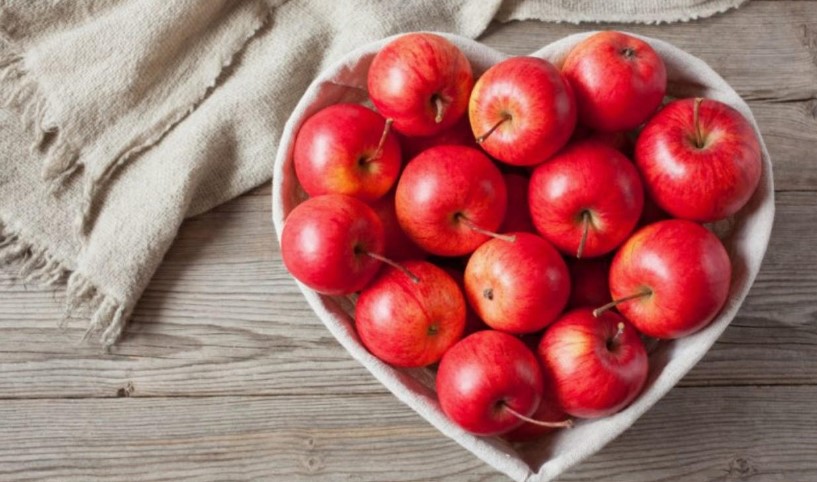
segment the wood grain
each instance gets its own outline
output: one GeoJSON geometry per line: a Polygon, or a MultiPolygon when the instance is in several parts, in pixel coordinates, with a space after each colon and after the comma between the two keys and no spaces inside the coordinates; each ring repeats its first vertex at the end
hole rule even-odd
{"type": "MultiPolygon", "coordinates": [[[[77,320],[59,329],[60,294],[12,283],[9,274],[0,276],[0,480],[165,480],[262,479],[285,480],[504,480],[499,475],[432,428],[396,400],[343,351],[308,308],[280,261],[270,220],[269,189],[265,186],[186,223],[139,305],[124,341],[109,354],[80,342],[84,327],[77,320]]],[[[817,302],[817,161],[817,2],[755,1],[736,11],[699,22],[657,26],[610,26],[666,39],[711,63],[750,102],[774,161],[777,196],[777,216],[769,250],[759,276],[741,312],[703,361],[660,403],[618,440],[564,477],[571,480],[817,480],[817,302]]],[[[491,26],[484,41],[510,54],[525,54],[555,39],[588,27],[521,22],[491,26]]]]}
{"type": "MultiPolygon", "coordinates": [[[[752,1],[744,7],[729,13],[692,22],[656,25],[602,24],[596,29],[616,29],[659,38],[669,42],[705,60],[743,96],[750,100],[801,100],[817,98],[817,86],[813,80],[817,74],[817,6],[812,2],[771,1],[752,1]]],[[[549,24],[531,21],[503,25],[494,23],[480,40],[488,45],[512,55],[524,55],[564,36],[593,29],[593,25],[549,24]]]]}
{"type": "MultiPolygon", "coordinates": [[[[446,480],[490,481],[504,479],[386,394],[325,396],[316,394],[296,396],[187,398],[61,399],[7,401],[0,405],[0,431],[5,439],[0,446],[0,479],[7,481],[48,479],[65,481],[116,480],[322,480],[409,481],[446,480]]],[[[817,397],[817,386],[796,387],[678,387],[619,439],[568,474],[564,480],[814,480],[817,476],[817,459],[813,458],[817,439],[817,405],[803,402],[817,397]]]]}
{"type": "MultiPolygon", "coordinates": [[[[61,396],[82,397],[114,397],[121,388],[131,383],[134,397],[338,393],[383,393],[383,389],[336,343],[313,314],[281,264],[270,224],[268,189],[264,188],[186,223],[178,239],[140,303],[125,340],[108,356],[92,346],[77,344],[84,330],[77,322],[63,332],[55,324],[61,310],[51,292],[17,285],[7,287],[0,303],[0,398],[29,398],[61,396]]],[[[812,248],[817,242],[817,196],[811,192],[778,192],[777,216],[769,250],[758,278],[737,318],[705,359],[681,383],[687,386],[813,383],[817,378],[817,310],[814,299],[817,288],[817,252],[812,248]]]]}
{"type": "MultiPolygon", "coordinates": [[[[817,162],[813,162],[817,143],[817,32],[817,5],[813,2],[754,1],[736,11],[696,22],[665,25],[648,25],[606,24],[598,28],[624,30],[666,40],[707,62],[747,100],[755,115],[775,165],[776,188],[781,190],[814,189],[817,184],[817,162]]],[[[493,25],[482,39],[486,44],[511,55],[524,55],[567,35],[588,30],[588,26],[534,22],[520,22],[504,25],[493,25]]]]}

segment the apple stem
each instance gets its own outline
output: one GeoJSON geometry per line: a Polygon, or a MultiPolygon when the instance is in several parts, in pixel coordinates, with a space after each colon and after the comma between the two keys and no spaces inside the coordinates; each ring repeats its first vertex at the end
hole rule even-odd
{"type": "Polygon", "coordinates": [[[574,424],[572,419],[568,419],[560,422],[549,422],[537,420],[524,415],[515,410],[506,403],[503,403],[503,408],[519,419],[532,424],[544,427],[555,428],[572,428],[574,424]]]}
{"type": "Polygon", "coordinates": [[[582,213],[583,230],[576,256],[578,260],[582,257],[588,236],[590,220],[591,216],[589,212],[585,210],[582,213]]]}
{"type": "Polygon", "coordinates": [[[374,259],[382,262],[394,268],[399,270],[411,279],[415,283],[420,283],[420,278],[413,273],[406,267],[392,260],[380,255],[364,250],[363,253],[374,259]]]}
{"type": "Polygon", "coordinates": [[[695,131],[695,139],[696,147],[700,148],[704,148],[704,142],[699,121],[699,109],[700,105],[704,99],[700,97],[694,98],[693,111],[693,120],[695,131]]]}
{"type": "Polygon", "coordinates": [[[382,154],[382,152],[393,122],[393,118],[387,118],[384,127],[376,149],[373,155],[366,159],[366,163],[377,160],[382,154]]]}
{"type": "Polygon", "coordinates": [[[625,326],[623,322],[619,322],[617,325],[617,330],[615,334],[612,339],[612,342],[616,342],[621,335],[622,337],[625,327],[625,326]]]}
{"type": "Polygon", "coordinates": [[[457,218],[470,229],[474,231],[494,238],[503,240],[509,242],[516,242],[516,236],[503,234],[498,233],[483,229],[478,226],[466,216],[462,214],[457,214],[457,218]]]}
{"type": "Polygon", "coordinates": [[[605,312],[624,302],[638,298],[651,295],[653,291],[648,289],[643,291],[614,300],[594,310],[593,311],[593,316],[598,317],[605,312]]]}
{"type": "Polygon", "coordinates": [[[434,100],[436,110],[435,123],[439,124],[442,122],[444,114],[444,105],[441,96],[435,94],[433,98],[434,100]]]}
{"type": "Polygon", "coordinates": [[[625,48],[621,50],[621,54],[627,59],[629,60],[635,57],[635,50],[631,47],[625,47],[625,48]]]}
{"type": "Polygon", "coordinates": [[[496,123],[486,132],[475,139],[477,144],[482,144],[487,138],[489,136],[503,123],[511,119],[511,116],[508,114],[503,114],[503,117],[496,123]]]}

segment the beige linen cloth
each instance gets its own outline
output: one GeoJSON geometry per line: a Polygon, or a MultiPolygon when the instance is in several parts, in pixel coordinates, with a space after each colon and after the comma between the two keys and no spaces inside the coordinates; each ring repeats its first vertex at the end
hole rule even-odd
{"type": "Polygon", "coordinates": [[[568,0],[413,0],[409,1],[343,0],[0,0],[0,266],[13,270],[22,281],[65,286],[66,314],[87,319],[88,333],[107,346],[117,341],[132,311],[185,218],[203,212],[269,180],[274,157],[285,122],[311,80],[330,63],[360,44],[410,30],[436,30],[476,38],[492,20],[538,19],[548,21],[626,21],[652,23],[688,20],[722,12],[746,0],[626,0],[596,1],[568,0]]]}

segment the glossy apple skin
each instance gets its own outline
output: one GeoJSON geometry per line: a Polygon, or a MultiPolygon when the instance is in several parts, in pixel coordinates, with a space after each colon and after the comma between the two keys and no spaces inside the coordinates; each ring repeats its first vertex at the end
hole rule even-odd
{"type": "Polygon", "coordinates": [[[402,265],[419,278],[417,283],[397,268],[388,267],[359,295],[355,310],[355,325],[360,339],[370,352],[387,363],[402,367],[423,367],[439,361],[443,354],[461,338],[465,327],[465,302],[462,292],[455,282],[444,270],[424,261],[406,261],[402,265]]]}
{"type": "Polygon", "coordinates": [[[514,242],[498,239],[492,239],[483,244],[472,254],[465,271],[465,288],[467,299],[478,315],[489,326],[497,330],[515,334],[531,333],[540,330],[557,319],[566,305],[570,292],[570,280],[566,264],[557,250],[545,240],[534,234],[518,232],[512,234],[516,237],[514,242]]]}
{"type": "Polygon", "coordinates": [[[293,159],[296,175],[301,185],[310,196],[326,194],[346,194],[369,202],[382,196],[394,185],[401,167],[401,151],[399,142],[393,132],[388,134],[380,155],[374,157],[385,125],[385,118],[373,111],[358,104],[336,104],[323,109],[309,118],[299,130],[294,144],[293,159]]]}
{"type": "Polygon", "coordinates": [[[380,268],[381,263],[365,254],[362,250],[382,255],[384,250],[384,233],[382,223],[372,209],[360,200],[345,195],[329,194],[308,199],[293,209],[286,218],[281,238],[281,253],[285,266],[295,278],[317,292],[332,295],[343,295],[359,291],[372,279],[380,268]]]}
{"type": "Polygon", "coordinates": [[[583,257],[596,257],[610,252],[623,242],[634,228],[641,214],[644,196],[642,183],[634,165],[619,152],[599,142],[587,140],[569,146],[547,162],[537,167],[532,174],[529,191],[529,202],[533,223],[539,233],[565,254],[576,256],[583,232],[583,212],[588,212],[591,219],[583,257]]]}
{"type": "Polygon", "coordinates": [[[515,173],[505,173],[503,176],[505,182],[507,193],[507,207],[505,217],[499,231],[503,233],[516,232],[523,232],[536,233],[535,229],[533,225],[528,204],[529,178],[523,175],[515,173]]]}
{"type": "Polygon", "coordinates": [[[523,415],[530,416],[540,404],[543,388],[542,371],[535,355],[517,337],[490,329],[473,334],[461,340],[445,353],[439,365],[436,380],[437,393],[442,410],[449,418],[468,432],[484,436],[499,435],[521,425],[522,421],[501,407],[506,404],[523,415]]]}
{"type": "Polygon", "coordinates": [[[385,247],[384,255],[388,258],[394,261],[400,261],[410,259],[422,259],[426,257],[426,253],[415,244],[405,233],[400,226],[397,218],[395,206],[395,196],[394,192],[390,192],[379,199],[369,203],[372,208],[378,216],[383,226],[385,247]]]}
{"type": "MultiPolygon", "coordinates": [[[[531,417],[536,420],[553,423],[562,422],[571,418],[561,407],[556,397],[555,390],[551,381],[545,375],[544,384],[543,397],[538,407],[531,417]]],[[[525,442],[534,440],[554,431],[559,429],[552,427],[547,427],[526,422],[518,427],[504,434],[502,437],[511,442],[525,442]]]]}
{"type": "Polygon", "coordinates": [[[470,62],[458,48],[443,37],[427,33],[412,33],[401,36],[384,47],[374,58],[370,67],[367,80],[369,95],[376,108],[384,117],[393,119],[395,129],[408,136],[428,136],[438,133],[455,124],[467,109],[468,99],[474,83],[470,62]],[[444,109],[441,121],[436,123],[436,97],[442,101],[444,109]]]}
{"type": "Polygon", "coordinates": [[[731,277],[731,264],[726,250],[720,240],[704,227],[686,220],[666,220],[651,224],[637,231],[618,251],[612,262],[609,281],[612,299],[618,299],[648,289],[652,291],[651,295],[623,302],[616,307],[643,335],[663,339],[674,339],[694,333],[710,323],[722,308],[728,296],[731,277]]]}
{"type": "Polygon", "coordinates": [[[538,164],[550,157],[567,143],[576,124],[576,104],[570,86],[555,67],[545,60],[532,57],[514,57],[494,65],[480,77],[473,89],[469,103],[469,117],[475,139],[486,133],[507,114],[511,117],[488,136],[481,145],[491,156],[508,164],[519,166],[528,166],[538,164]]]}
{"type": "Polygon", "coordinates": [[[701,222],[712,222],[734,214],[747,203],[759,183],[761,172],[761,155],[760,144],[753,128],[741,114],[727,105],[715,100],[705,99],[699,105],[698,119],[704,145],[700,148],[695,144],[694,99],[680,99],[668,104],[648,122],[636,141],[635,160],[642,174],[648,193],[662,209],[675,217],[701,222]]]}
{"type": "Polygon", "coordinates": [[[568,306],[572,308],[585,307],[597,308],[611,301],[608,281],[611,261],[609,257],[590,259],[581,259],[569,258],[567,264],[571,282],[571,291],[568,306]]]}
{"type": "MultiPolygon", "coordinates": [[[[478,331],[489,329],[489,327],[481,320],[468,302],[466,297],[466,318],[463,336],[469,335],[478,331]]],[[[450,266],[441,266],[455,281],[465,297],[464,273],[463,270],[450,266]]]]}
{"type": "Polygon", "coordinates": [[[608,31],[592,35],[574,47],[563,62],[562,73],[573,88],[578,106],[579,122],[595,130],[607,132],[626,131],[637,127],[648,119],[660,105],[666,92],[667,79],[664,61],[646,42],[620,32],[608,31]]]}
{"type": "Polygon", "coordinates": [[[396,193],[396,209],[398,221],[405,232],[416,244],[429,253],[444,256],[458,256],[470,253],[490,237],[468,228],[460,216],[464,216],[480,228],[495,232],[504,218],[507,200],[506,188],[500,171],[487,157],[478,150],[460,146],[438,146],[425,151],[408,163],[398,182],[396,193]]]}
{"type": "Polygon", "coordinates": [[[581,308],[569,312],[548,328],[539,345],[538,352],[545,374],[553,380],[557,401],[567,414],[581,418],[596,418],[611,415],[621,410],[636,398],[644,386],[648,372],[648,357],[639,334],[622,316],[610,311],[602,313],[598,318],[594,317],[590,308],[581,308]],[[619,323],[623,323],[624,329],[620,336],[615,337],[619,323]]]}
{"type": "Polygon", "coordinates": [[[470,147],[478,149],[479,147],[474,138],[467,116],[463,115],[454,125],[434,135],[421,137],[416,137],[402,136],[401,143],[403,155],[403,159],[410,160],[425,150],[435,146],[450,145],[457,145],[470,147]]]}

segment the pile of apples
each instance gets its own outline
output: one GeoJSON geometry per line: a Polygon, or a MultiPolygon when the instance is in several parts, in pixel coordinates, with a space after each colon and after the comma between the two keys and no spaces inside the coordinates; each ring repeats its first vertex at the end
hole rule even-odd
{"type": "Polygon", "coordinates": [[[436,388],[441,408],[448,417],[468,432],[524,440],[573,423],[573,418],[605,417],[623,409],[639,395],[649,374],[645,341],[675,339],[698,331],[713,320],[725,304],[730,286],[731,262],[722,242],[704,225],[734,215],[755,192],[761,173],[761,147],[751,124],[732,108],[714,99],[666,99],[667,73],[661,57],[644,41],[619,32],[601,32],[579,42],[558,68],[543,58],[513,57],[492,66],[475,81],[468,58],[446,38],[426,33],[405,34],[385,46],[373,59],[368,74],[368,92],[374,109],[358,104],[338,104],[322,109],[304,122],[295,139],[292,162],[301,187],[310,197],[289,213],[280,239],[283,261],[296,280],[326,295],[355,295],[355,327],[362,343],[376,357],[396,367],[436,367],[436,388]]]}

